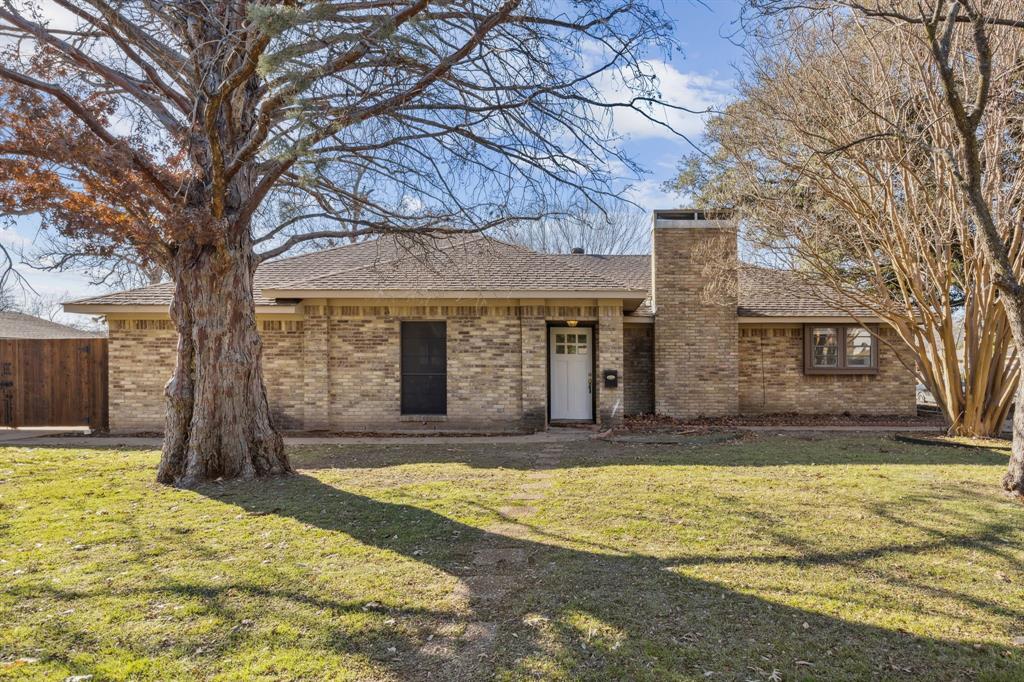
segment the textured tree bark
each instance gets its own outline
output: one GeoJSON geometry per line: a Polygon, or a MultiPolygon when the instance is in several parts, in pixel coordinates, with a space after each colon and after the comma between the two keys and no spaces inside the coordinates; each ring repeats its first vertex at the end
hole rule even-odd
{"type": "MultiPolygon", "coordinates": [[[[1011,455],[1007,470],[1002,482],[1005,489],[1019,498],[1024,500],[1024,380],[1018,386],[1012,423],[1013,430],[1011,455]]],[[[1015,342],[1019,357],[1024,357],[1024,291],[1016,279],[1008,280],[1017,286],[1006,285],[1002,300],[1007,313],[1010,330],[1015,342]]]]}
{"type": "Polygon", "coordinates": [[[1013,427],[1012,450],[1007,472],[1004,476],[1003,485],[1006,490],[1020,497],[1024,497],[1024,411],[1021,407],[1024,403],[1024,381],[1018,389],[1015,409],[1012,423],[1013,427]]]}
{"type": "Polygon", "coordinates": [[[166,387],[167,409],[164,446],[157,481],[185,488],[218,479],[250,479],[292,472],[280,436],[273,426],[262,377],[261,360],[262,343],[256,326],[253,283],[256,261],[250,244],[244,243],[234,246],[182,246],[175,255],[172,275],[176,286],[171,315],[179,334],[176,369],[166,387]]]}

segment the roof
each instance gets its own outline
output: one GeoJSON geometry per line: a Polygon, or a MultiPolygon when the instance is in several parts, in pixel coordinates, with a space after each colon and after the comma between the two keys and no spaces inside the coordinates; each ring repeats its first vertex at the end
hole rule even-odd
{"type": "Polygon", "coordinates": [[[275,284],[265,284],[264,289],[281,297],[295,297],[306,292],[328,291],[419,292],[553,292],[560,291],[613,292],[620,294],[633,290],[637,299],[646,297],[646,288],[628,286],[624,281],[556,255],[540,253],[486,237],[453,240],[390,254],[390,258],[381,259],[354,267],[355,258],[342,263],[325,263],[327,271],[275,284]]]}
{"type": "Polygon", "coordinates": [[[739,270],[738,283],[738,316],[743,317],[848,317],[870,318],[876,315],[868,309],[854,304],[843,309],[828,301],[832,293],[822,285],[816,283],[811,275],[790,270],[779,270],[744,264],[739,270]]]}
{"type": "Polygon", "coordinates": [[[75,339],[104,337],[103,332],[95,332],[85,331],[22,313],[16,312],[0,312],[0,338],[9,339],[75,339]]]}
{"type": "MultiPolygon", "coordinates": [[[[351,296],[381,296],[410,297],[434,295],[494,295],[536,293],[538,297],[551,297],[555,294],[629,299],[642,304],[630,313],[634,317],[650,317],[651,255],[544,254],[485,236],[473,235],[410,241],[390,236],[268,262],[259,267],[255,277],[256,305],[276,309],[287,308],[286,300],[345,293],[351,296]]],[[[843,310],[831,304],[807,276],[797,272],[742,265],[738,277],[738,315],[749,318],[872,316],[870,311],[858,308],[843,310]]],[[[69,309],[81,306],[84,313],[96,306],[169,306],[172,297],[172,284],[162,284],[75,301],[69,309]]]]}
{"type": "MultiPolygon", "coordinates": [[[[260,265],[255,275],[256,305],[278,307],[278,299],[300,298],[330,291],[365,296],[386,294],[412,296],[449,293],[506,294],[535,292],[538,296],[569,295],[585,292],[597,296],[606,294],[611,298],[630,298],[640,302],[647,294],[646,284],[634,286],[613,275],[568,260],[561,255],[539,253],[485,236],[475,235],[410,241],[387,237],[272,261],[260,265]]],[[[99,306],[169,306],[174,288],[169,282],[69,302],[67,310],[81,307],[82,313],[99,306]]]]}

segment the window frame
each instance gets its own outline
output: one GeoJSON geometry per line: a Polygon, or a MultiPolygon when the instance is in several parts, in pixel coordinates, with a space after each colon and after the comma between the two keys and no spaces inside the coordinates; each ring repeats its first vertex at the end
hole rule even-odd
{"type": "Polygon", "coordinates": [[[805,375],[873,375],[879,372],[878,332],[878,325],[868,325],[833,323],[805,323],[803,327],[803,350],[804,356],[803,369],[805,375]],[[818,328],[828,328],[836,331],[838,346],[838,364],[834,367],[821,367],[813,365],[813,344],[812,331],[818,328]],[[866,330],[871,336],[871,358],[869,366],[847,366],[847,333],[851,330],[866,330]]]}
{"type": "Polygon", "coordinates": [[[448,413],[448,395],[447,320],[399,320],[399,411],[401,416],[424,417],[445,417],[448,413]],[[407,331],[418,325],[439,325],[443,331],[443,335],[435,337],[441,341],[443,348],[443,372],[410,372],[405,365],[405,347],[412,335],[407,336],[407,331]],[[427,377],[425,376],[442,377],[442,404],[438,406],[441,411],[433,411],[411,410],[408,404],[411,400],[407,396],[407,390],[406,377],[427,377]]]}

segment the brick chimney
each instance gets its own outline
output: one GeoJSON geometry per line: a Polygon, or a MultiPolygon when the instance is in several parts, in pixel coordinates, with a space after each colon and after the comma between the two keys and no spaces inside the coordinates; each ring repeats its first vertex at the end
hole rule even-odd
{"type": "Polygon", "coordinates": [[[678,418],[734,415],[738,413],[738,330],[736,292],[736,225],[729,212],[708,210],[655,210],[653,216],[652,255],[652,303],[656,319],[654,356],[655,413],[678,418]],[[733,281],[728,283],[718,282],[713,293],[707,291],[707,252],[709,248],[726,261],[715,269],[720,278],[723,270],[733,281]]]}

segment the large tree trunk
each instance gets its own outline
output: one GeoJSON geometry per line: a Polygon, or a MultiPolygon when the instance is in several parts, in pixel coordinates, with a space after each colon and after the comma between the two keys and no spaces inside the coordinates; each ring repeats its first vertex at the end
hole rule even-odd
{"type": "Polygon", "coordinates": [[[176,370],[166,387],[167,405],[165,438],[157,481],[185,488],[216,479],[248,479],[292,472],[281,439],[272,422],[261,371],[261,340],[256,326],[253,287],[255,258],[248,243],[233,248],[222,245],[182,246],[176,254],[172,273],[176,289],[170,313],[179,333],[176,370]]]}

